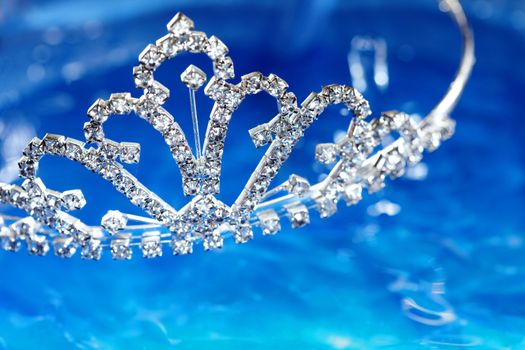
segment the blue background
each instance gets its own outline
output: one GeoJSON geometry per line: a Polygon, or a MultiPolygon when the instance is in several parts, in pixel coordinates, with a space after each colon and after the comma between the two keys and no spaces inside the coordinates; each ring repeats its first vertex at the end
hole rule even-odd
{"type": "MultiPolygon", "coordinates": [[[[283,231],[271,239],[257,235],[254,241],[240,247],[229,240],[221,252],[203,253],[201,248],[189,257],[165,257],[151,261],[137,256],[132,261],[120,262],[106,256],[99,262],[45,258],[0,252],[0,349],[202,349],[407,349],[434,348],[525,349],[525,155],[523,107],[525,84],[525,2],[517,1],[468,0],[465,5],[475,31],[478,61],[471,81],[454,115],[458,122],[456,136],[435,153],[426,155],[418,180],[409,177],[390,183],[382,193],[366,197],[357,207],[339,209],[337,216],[321,221],[314,212],[311,226],[294,231],[283,221],[283,231]],[[378,215],[378,200],[400,210],[378,215]]],[[[375,113],[393,108],[423,115],[440,99],[455,71],[461,49],[456,28],[432,1],[221,1],[57,1],[0,2],[0,181],[16,180],[16,162],[25,143],[34,135],[59,133],[81,139],[86,108],[98,97],[108,98],[111,92],[130,91],[138,97],[130,71],[143,47],[165,33],[165,25],[178,10],[194,18],[198,29],[218,36],[229,46],[238,76],[256,70],[284,77],[301,100],[327,83],[352,83],[346,58],[352,37],[363,34],[384,39],[388,46],[389,87],[383,92],[371,83],[365,93],[375,113]]],[[[144,145],[141,164],[129,167],[144,183],[178,208],[183,204],[178,171],[160,137],[138,118],[124,116],[108,123],[108,136],[119,141],[139,141],[144,145]]],[[[233,119],[226,147],[222,199],[232,202],[262,154],[250,144],[247,129],[273,117],[276,105],[270,98],[258,97],[244,103],[233,119]]],[[[61,190],[83,188],[89,203],[79,216],[96,224],[102,209],[135,210],[103,181],[77,165],[54,159],[45,159],[40,173],[49,187],[61,190]]],[[[314,144],[331,141],[335,132],[349,123],[334,111],[314,126],[281,173],[283,179],[293,171],[314,181],[322,169],[312,166],[314,144]]],[[[164,65],[156,76],[173,91],[167,107],[187,131],[190,124],[186,90],[177,83],[180,72],[192,61],[209,70],[210,66],[201,56],[187,56],[164,65]]],[[[210,103],[197,96],[203,127],[210,103]]]]}

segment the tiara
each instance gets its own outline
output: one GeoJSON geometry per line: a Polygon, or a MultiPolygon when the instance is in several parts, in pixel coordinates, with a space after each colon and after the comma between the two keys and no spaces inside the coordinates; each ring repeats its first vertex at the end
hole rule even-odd
{"type": "Polygon", "coordinates": [[[474,60],[472,34],[460,4],[455,0],[444,0],[441,7],[450,13],[463,34],[463,54],[459,70],[446,95],[426,117],[420,118],[396,111],[385,112],[373,119],[368,118],[372,113],[367,100],[354,88],[344,85],[328,85],[310,95],[300,104],[286,81],[274,74],[266,75],[256,72],[241,76],[239,83],[234,83],[234,66],[226,45],[218,38],[195,30],[193,21],[180,12],[167,25],[168,33],[145,48],[139,56],[139,65],[133,68],[134,83],[143,92],[139,98],[127,93],[114,93],[106,100],[98,98],[87,111],[88,120],[83,127],[85,141],[55,134],[32,139],[26,147],[18,164],[22,184],[0,183],[0,202],[25,212],[23,217],[2,215],[0,219],[0,246],[4,251],[19,252],[24,242],[28,253],[35,255],[46,255],[52,248],[56,256],[67,258],[80,252],[81,258],[99,260],[103,251],[109,251],[114,259],[130,259],[136,250],[145,258],[159,257],[169,248],[174,255],[190,254],[197,243],[201,243],[205,251],[222,248],[224,239],[232,236],[236,243],[245,243],[252,239],[256,230],[267,236],[277,233],[286,220],[294,229],[307,225],[314,211],[324,219],[336,213],[339,201],[353,206],[362,199],[362,192],[374,193],[382,189],[387,178],[395,179],[403,175],[407,167],[421,161],[424,151],[433,151],[454,134],[455,122],[449,116],[458,101],[470,74],[474,60]],[[105,136],[104,123],[115,115],[135,115],[147,121],[162,137],[180,171],[184,195],[191,198],[184,207],[176,209],[146,187],[123,166],[139,162],[141,147],[139,143],[114,141],[105,136]],[[278,109],[276,117],[248,131],[256,148],[267,147],[255,170],[233,204],[227,205],[215,197],[219,193],[224,144],[230,120],[244,100],[255,94],[268,94],[277,101],[278,109]],[[87,204],[82,191],[77,189],[61,192],[48,188],[38,175],[39,162],[46,156],[61,157],[78,163],[110,183],[134,205],[143,211],[143,216],[128,214],[115,209],[102,214],[100,225],[90,226],[73,215],[87,204]],[[317,144],[314,161],[327,164],[329,174],[317,183],[310,183],[306,178],[293,174],[283,183],[270,187],[273,180],[309,127],[332,105],[342,105],[350,114],[348,130],[337,142],[317,144]],[[160,65],[183,53],[203,53],[213,62],[213,75],[209,78],[198,66],[190,65],[179,77],[189,90],[194,138],[189,141],[176,120],[163,106],[171,92],[153,76],[160,65]],[[213,103],[202,147],[196,105],[196,94],[200,89],[213,103]],[[395,140],[386,144],[388,138],[395,140]]]}

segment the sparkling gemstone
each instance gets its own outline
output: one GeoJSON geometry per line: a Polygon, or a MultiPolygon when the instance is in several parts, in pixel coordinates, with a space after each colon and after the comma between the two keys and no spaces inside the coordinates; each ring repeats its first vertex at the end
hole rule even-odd
{"type": "Polygon", "coordinates": [[[249,130],[250,135],[252,139],[252,140],[257,148],[261,147],[272,142],[272,137],[271,132],[267,124],[263,124],[249,130]]]}
{"type": "Polygon", "coordinates": [[[112,234],[116,234],[119,231],[125,228],[127,224],[127,216],[119,211],[115,210],[110,210],[102,217],[101,224],[106,230],[112,234]]]}
{"type": "Polygon", "coordinates": [[[374,170],[364,178],[366,187],[367,187],[369,193],[374,193],[378,192],[383,189],[385,185],[384,182],[384,178],[385,178],[384,174],[380,173],[379,174],[377,170],[374,170]]]}
{"type": "Polygon", "coordinates": [[[102,250],[101,241],[97,239],[88,239],[84,244],[82,247],[81,254],[81,258],[83,259],[96,260],[100,260],[102,252],[102,250]]]}
{"type": "Polygon", "coordinates": [[[34,255],[42,256],[46,255],[49,250],[49,244],[46,237],[47,236],[41,235],[32,234],[26,237],[26,239],[27,249],[29,254],[34,255]]]}
{"type": "Polygon", "coordinates": [[[390,174],[392,178],[396,178],[401,176],[404,174],[406,166],[406,161],[397,150],[389,152],[386,156],[385,167],[390,174]]]}
{"type": "Polygon", "coordinates": [[[229,79],[234,78],[235,75],[234,70],[234,65],[232,59],[229,57],[221,57],[214,61],[214,71],[215,75],[222,79],[226,80],[229,79]]]}
{"type": "MultiPolygon", "coordinates": [[[[120,115],[132,113],[131,112],[133,108],[132,101],[131,97],[129,93],[117,93],[111,95],[109,101],[109,105],[111,113],[120,115]]],[[[102,123],[102,120],[97,122],[102,123]]]]}
{"type": "Polygon", "coordinates": [[[156,45],[161,48],[164,55],[170,58],[174,57],[178,53],[184,49],[183,44],[182,46],[183,41],[181,37],[176,36],[172,34],[168,34],[157,40],[156,45]]]}
{"type": "Polygon", "coordinates": [[[186,69],[180,76],[181,81],[189,88],[196,91],[206,82],[207,78],[205,73],[199,68],[194,65],[189,65],[186,69]]]}
{"type": "Polygon", "coordinates": [[[23,156],[18,163],[19,170],[20,172],[20,176],[24,177],[25,178],[34,178],[36,174],[37,168],[38,163],[36,163],[31,159],[25,156],[23,156]]]}
{"type": "Polygon", "coordinates": [[[87,113],[90,119],[96,123],[101,124],[105,122],[107,120],[109,113],[106,102],[105,101],[101,99],[97,99],[89,108],[87,113]]]}
{"type": "Polygon", "coordinates": [[[219,39],[215,36],[211,36],[208,40],[209,45],[208,48],[208,56],[213,60],[219,59],[220,58],[224,56],[228,53],[228,49],[226,45],[219,39]]]}
{"type": "Polygon", "coordinates": [[[325,218],[329,217],[333,215],[337,212],[337,205],[335,201],[331,198],[323,195],[316,199],[317,209],[319,212],[321,218],[325,218]]]}
{"type": "Polygon", "coordinates": [[[140,246],[142,250],[143,256],[146,258],[153,258],[162,256],[162,250],[160,238],[160,232],[149,232],[144,234],[143,235],[140,246]]]}
{"type": "Polygon", "coordinates": [[[206,235],[203,239],[203,244],[204,248],[206,251],[211,250],[221,249],[223,246],[223,237],[218,233],[213,233],[211,234],[206,235]]]}
{"type": "Polygon", "coordinates": [[[74,241],[73,237],[69,237],[57,236],[53,241],[52,246],[53,244],[53,249],[56,256],[62,257],[64,258],[68,258],[72,257],[75,253],[77,249],[76,245],[74,241]]]}
{"type": "Polygon", "coordinates": [[[99,124],[88,122],[87,121],[84,125],[84,133],[85,137],[88,142],[102,142],[104,139],[104,133],[102,128],[99,124]]]}
{"type": "Polygon", "coordinates": [[[130,245],[130,241],[128,237],[120,237],[122,238],[117,238],[112,240],[110,246],[111,251],[113,259],[120,260],[127,260],[131,259],[132,255],[132,251],[130,245]]]}
{"type": "Polygon", "coordinates": [[[99,155],[101,159],[115,159],[119,152],[119,145],[117,142],[109,140],[106,139],[100,146],[99,151],[99,155]]]}
{"type": "Polygon", "coordinates": [[[6,227],[1,227],[0,230],[0,246],[3,250],[7,251],[14,252],[18,251],[20,249],[21,245],[20,241],[16,239],[16,235],[13,231],[6,227]]]}
{"type": "Polygon", "coordinates": [[[112,180],[121,173],[121,165],[118,164],[113,161],[105,161],[100,163],[100,165],[97,170],[100,175],[105,179],[110,181],[112,180]]]}
{"type": "Polygon", "coordinates": [[[170,94],[170,93],[169,89],[160,83],[156,81],[153,81],[146,89],[146,97],[156,105],[158,105],[162,104],[169,98],[170,94]]]}
{"type": "Polygon", "coordinates": [[[119,153],[119,157],[122,162],[131,164],[136,163],[138,163],[140,159],[140,144],[136,143],[128,142],[122,142],[121,144],[120,142],[119,153]]]}
{"type": "Polygon", "coordinates": [[[64,154],[67,158],[78,161],[81,161],[83,156],[83,151],[85,144],[81,141],[69,138],[66,141],[65,146],[65,150],[64,154]]]}
{"type": "Polygon", "coordinates": [[[310,187],[310,183],[305,178],[295,175],[291,175],[288,181],[288,191],[293,194],[300,196],[304,195],[305,193],[309,191],[310,187]]]}
{"type": "Polygon", "coordinates": [[[254,72],[249,74],[242,76],[241,80],[242,78],[243,87],[248,94],[255,94],[261,91],[261,85],[263,78],[262,74],[258,72],[254,72]]]}
{"type": "Polygon", "coordinates": [[[279,217],[275,211],[270,209],[271,210],[266,210],[257,214],[259,220],[260,226],[264,235],[273,235],[281,230],[281,226],[280,222],[279,217]]]}
{"type": "Polygon", "coordinates": [[[174,236],[171,242],[172,247],[174,256],[175,255],[182,255],[191,254],[193,251],[193,242],[189,240],[184,239],[180,239],[174,236]]]}
{"type": "Polygon", "coordinates": [[[267,79],[267,90],[269,94],[275,97],[279,97],[283,95],[286,91],[288,88],[288,84],[282,79],[276,75],[274,74],[270,74],[267,79]]]}
{"type": "Polygon", "coordinates": [[[334,163],[337,159],[338,152],[337,147],[335,144],[327,143],[329,144],[318,144],[316,147],[316,158],[319,162],[323,163],[328,164],[334,163]]]}
{"type": "Polygon", "coordinates": [[[189,36],[187,44],[187,48],[190,52],[195,53],[201,53],[206,52],[209,44],[208,41],[206,34],[202,32],[193,32],[189,34],[189,36]]]}
{"type": "Polygon", "coordinates": [[[165,57],[160,49],[154,45],[150,44],[145,48],[139,56],[140,62],[144,64],[148,69],[154,69],[161,64],[165,57]]]}
{"type": "Polygon", "coordinates": [[[129,177],[124,175],[120,175],[115,178],[113,183],[118,191],[124,193],[128,192],[134,185],[134,180],[129,177]]]}
{"type": "Polygon", "coordinates": [[[252,239],[253,239],[253,233],[252,226],[248,223],[241,223],[243,224],[236,225],[234,232],[234,237],[235,241],[237,244],[241,244],[246,243],[252,239]]]}
{"type": "Polygon", "coordinates": [[[64,205],[67,210],[72,210],[79,209],[83,208],[86,204],[86,201],[84,196],[81,190],[69,190],[62,193],[62,200],[64,205]]]}
{"type": "Polygon", "coordinates": [[[64,153],[65,137],[61,135],[51,134],[46,134],[43,139],[42,142],[43,147],[44,151],[49,152],[47,153],[61,155],[64,153]]]}
{"type": "Polygon", "coordinates": [[[190,32],[194,28],[194,24],[192,20],[183,14],[179,12],[173,17],[167,25],[167,30],[177,35],[186,34],[190,32]]]}
{"type": "Polygon", "coordinates": [[[347,186],[346,186],[343,193],[343,197],[347,205],[349,206],[357,204],[362,198],[362,188],[361,184],[351,184],[347,186]]]}
{"type": "Polygon", "coordinates": [[[148,86],[152,79],[152,74],[150,70],[149,70],[145,67],[141,65],[133,68],[133,73],[134,77],[135,85],[140,88],[144,88],[148,86]]]}
{"type": "Polygon", "coordinates": [[[309,224],[310,220],[309,219],[309,213],[307,207],[302,204],[293,204],[285,206],[293,228],[299,228],[309,224]]]}
{"type": "Polygon", "coordinates": [[[42,140],[36,137],[35,136],[25,148],[23,152],[24,155],[32,159],[36,159],[42,156],[43,152],[42,151],[42,140]]]}

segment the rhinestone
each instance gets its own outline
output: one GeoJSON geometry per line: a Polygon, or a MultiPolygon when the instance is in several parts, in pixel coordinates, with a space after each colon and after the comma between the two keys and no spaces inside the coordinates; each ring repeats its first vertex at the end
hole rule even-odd
{"type": "Polygon", "coordinates": [[[342,86],[334,84],[334,85],[325,86],[322,90],[322,94],[327,97],[329,103],[332,104],[338,104],[342,102],[344,98],[344,90],[342,86]]]}
{"type": "Polygon", "coordinates": [[[68,258],[72,257],[75,253],[77,248],[74,242],[73,237],[67,237],[59,236],[54,239],[52,243],[55,255],[60,257],[67,258],[68,258]]]}
{"type": "Polygon", "coordinates": [[[109,210],[103,217],[101,221],[101,225],[111,234],[115,234],[119,231],[125,228],[128,220],[126,215],[125,215],[119,211],[115,210],[109,210]]]}
{"type": "Polygon", "coordinates": [[[147,98],[155,104],[158,105],[163,104],[169,97],[170,93],[169,89],[160,83],[155,81],[153,81],[153,83],[149,85],[146,89],[146,94],[147,98]]]}
{"type": "Polygon", "coordinates": [[[288,88],[288,84],[282,79],[276,75],[274,74],[270,74],[267,79],[268,85],[267,90],[269,94],[275,97],[279,97],[281,96],[285,93],[288,88]]]}
{"type": "Polygon", "coordinates": [[[216,105],[214,105],[214,106],[211,113],[211,119],[221,124],[225,124],[229,122],[231,118],[232,114],[232,113],[229,109],[216,105]]]}
{"type": "Polygon", "coordinates": [[[224,43],[219,39],[215,36],[211,36],[208,40],[209,44],[208,49],[208,56],[213,60],[215,60],[220,58],[224,56],[228,53],[228,49],[224,43]]]}
{"type": "Polygon", "coordinates": [[[6,227],[1,227],[0,230],[0,246],[3,250],[12,252],[16,252],[20,249],[21,245],[20,241],[17,240],[16,237],[15,233],[13,231],[6,227]]]}
{"type": "Polygon", "coordinates": [[[36,159],[41,157],[43,155],[42,148],[42,140],[36,137],[35,136],[25,148],[22,154],[32,159],[36,159]]]}
{"type": "Polygon", "coordinates": [[[238,244],[242,244],[246,243],[252,239],[253,239],[253,232],[252,227],[249,223],[245,223],[243,224],[237,225],[234,232],[234,238],[236,243],[238,244]]]}
{"type": "Polygon", "coordinates": [[[142,118],[148,121],[150,120],[152,116],[158,113],[158,105],[157,105],[151,100],[146,97],[148,96],[142,96],[139,100],[136,106],[136,110],[138,115],[142,118]]]}
{"type": "Polygon", "coordinates": [[[131,178],[126,176],[120,175],[115,178],[113,183],[118,191],[124,193],[128,192],[133,186],[134,182],[131,178]]]}
{"type": "Polygon", "coordinates": [[[321,218],[325,218],[329,217],[333,215],[337,212],[337,205],[335,201],[331,198],[326,196],[321,195],[317,200],[316,198],[317,209],[319,212],[321,218]]]}
{"type": "Polygon", "coordinates": [[[46,236],[40,235],[32,234],[26,237],[26,239],[27,249],[29,254],[34,255],[42,256],[46,255],[49,250],[49,245],[46,236]]]}
{"type": "Polygon", "coordinates": [[[245,90],[248,94],[256,94],[260,92],[261,90],[261,85],[263,78],[262,74],[258,72],[254,72],[249,74],[242,76],[242,80],[243,86],[245,90]]]}
{"type": "Polygon", "coordinates": [[[181,81],[189,88],[195,91],[199,89],[207,80],[206,74],[200,69],[193,65],[189,65],[186,69],[180,76],[181,81]]]}
{"type": "Polygon", "coordinates": [[[252,140],[257,148],[261,147],[272,142],[272,137],[271,132],[267,124],[263,124],[249,130],[250,135],[252,139],[252,140]]]}
{"type": "Polygon", "coordinates": [[[98,151],[100,158],[105,159],[111,160],[115,159],[119,152],[119,145],[117,142],[110,140],[106,139],[102,144],[99,149],[98,151]]]}
{"type": "Polygon", "coordinates": [[[156,46],[160,47],[165,56],[172,58],[180,51],[183,49],[183,45],[181,45],[181,38],[177,37],[172,34],[167,34],[161,38],[156,41],[156,46]]]}
{"type": "Polygon", "coordinates": [[[166,132],[170,127],[173,122],[172,118],[169,114],[165,113],[159,113],[151,118],[150,121],[151,125],[157,130],[162,133],[166,132]]]}
{"type": "MultiPolygon", "coordinates": [[[[131,97],[129,93],[115,93],[110,96],[109,104],[111,113],[120,115],[127,114],[131,113],[133,106],[131,102],[131,97]]],[[[98,120],[99,123],[103,123],[103,121],[98,120]]]]}
{"type": "Polygon", "coordinates": [[[81,141],[70,138],[69,137],[66,141],[65,146],[65,150],[64,154],[67,158],[78,161],[81,161],[83,157],[83,151],[85,144],[81,141]]]}
{"type": "Polygon", "coordinates": [[[63,212],[58,212],[55,218],[54,228],[60,233],[68,236],[73,235],[76,231],[74,224],[71,219],[71,216],[70,216],[63,212]]]}
{"type": "Polygon", "coordinates": [[[152,80],[153,79],[151,71],[147,69],[144,66],[140,65],[142,66],[137,66],[133,68],[133,73],[134,77],[135,85],[140,88],[144,88],[148,86],[152,80]]]}
{"type": "Polygon", "coordinates": [[[141,53],[139,56],[139,61],[144,64],[146,68],[153,69],[160,65],[165,58],[161,50],[153,44],[149,44],[141,53]]]}
{"type": "Polygon", "coordinates": [[[372,172],[366,176],[364,178],[365,184],[368,190],[368,193],[374,193],[378,192],[383,189],[385,185],[384,182],[384,178],[385,178],[384,174],[380,173],[379,174],[377,169],[373,168],[372,172]]]}
{"type": "Polygon", "coordinates": [[[104,139],[104,135],[103,130],[100,124],[92,123],[87,121],[84,125],[84,133],[85,137],[88,142],[102,142],[104,139]]]}
{"type": "Polygon", "coordinates": [[[187,45],[188,50],[193,53],[202,53],[207,51],[208,43],[207,37],[205,33],[199,32],[193,32],[191,33],[190,33],[187,45]]]}
{"type": "Polygon", "coordinates": [[[146,190],[143,189],[139,187],[134,187],[130,189],[130,191],[126,193],[128,197],[131,201],[134,204],[142,208],[146,207],[149,197],[146,191],[146,190]]]}
{"type": "Polygon", "coordinates": [[[173,250],[173,254],[176,255],[182,255],[191,254],[193,251],[193,242],[189,240],[183,239],[179,239],[175,237],[174,236],[171,243],[173,250]]]}
{"type": "Polygon", "coordinates": [[[44,151],[49,153],[52,154],[62,155],[64,152],[65,137],[61,135],[51,134],[46,134],[43,139],[42,143],[44,151]]]}
{"type": "Polygon", "coordinates": [[[392,178],[397,178],[403,175],[405,171],[406,165],[406,161],[397,150],[393,150],[386,157],[385,168],[390,174],[392,178]]]}
{"type": "Polygon", "coordinates": [[[266,235],[273,235],[281,230],[281,226],[278,214],[273,210],[269,209],[264,211],[257,214],[263,234],[266,235]]]}
{"type": "Polygon", "coordinates": [[[225,80],[229,79],[234,78],[235,75],[234,70],[234,65],[232,59],[229,57],[223,57],[214,61],[214,74],[220,78],[225,80]]]}
{"type": "Polygon", "coordinates": [[[308,192],[310,187],[310,183],[305,178],[295,175],[291,175],[288,181],[288,191],[291,193],[296,195],[301,196],[308,192]]]}
{"type": "Polygon", "coordinates": [[[38,163],[36,163],[31,159],[25,156],[23,156],[18,163],[19,170],[20,176],[24,177],[25,178],[34,178],[38,167],[38,163]]]}
{"type": "Polygon", "coordinates": [[[105,179],[110,181],[120,174],[120,168],[118,168],[122,166],[112,161],[107,161],[102,163],[101,162],[100,166],[97,170],[100,175],[105,179]]]}
{"type": "Polygon", "coordinates": [[[363,100],[362,102],[357,105],[353,107],[354,112],[357,118],[361,118],[363,119],[369,116],[372,112],[368,103],[366,100],[363,100]]]}
{"type": "Polygon", "coordinates": [[[309,213],[307,207],[302,204],[294,204],[285,206],[292,224],[292,228],[299,228],[309,224],[309,213]]]}
{"type": "Polygon", "coordinates": [[[88,239],[82,247],[81,254],[81,258],[83,259],[96,260],[100,260],[102,252],[102,248],[101,241],[97,239],[88,239]]]}
{"type": "Polygon", "coordinates": [[[86,203],[86,202],[85,198],[81,190],[70,190],[62,193],[62,200],[64,205],[67,210],[71,210],[80,209],[84,207],[86,203]]]}
{"type": "Polygon", "coordinates": [[[328,143],[330,144],[318,144],[316,147],[316,158],[319,162],[323,163],[328,164],[334,163],[337,159],[338,151],[336,145],[334,144],[328,143]]]}
{"type": "Polygon", "coordinates": [[[220,249],[223,247],[223,237],[219,234],[221,233],[214,233],[206,235],[203,239],[203,244],[204,248],[206,251],[220,249]]]}
{"type": "Polygon", "coordinates": [[[167,25],[167,30],[177,35],[186,34],[190,32],[194,28],[194,24],[192,20],[183,14],[184,13],[179,12],[173,17],[167,25]]]}
{"type": "Polygon", "coordinates": [[[122,162],[130,164],[138,163],[140,159],[140,144],[136,143],[128,142],[122,142],[120,143],[119,152],[119,157],[122,162]]]}
{"type": "Polygon", "coordinates": [[[346,186],[343,193],[343,197],[347,205],[349,206],[357,204],[358,202],[362,200],[362,188],[361,184],[352,184],[347,186],[346,186]]]}
{"type": "Polygon", "coordinates": [[[89,118],[96,123],[100,124],[104,123],[107,119],[109,114],[106,103],[105,101],[101,99],[97,99],[89,108],[87,113],[89,118]]]}
{"type": "Polygon", "coordinates": [[[114,239],[111,242],[110,247],[113,259],[120,260],[127,260],[131,259],[132,255],[132,250],[131,250],[129,237],[126,237],[122,236],[122,237],[114,239]]]}
{"type": "Polygon", "coordinates": [[[143,234],[140,246],[142,250],[143,256],[146,258],[153,258],[162,256],[162,250],[160,238],[160,232],[149,232],[144,234],[143,234]]]}
{"type": "Polygon", "coordinates": [[[288,92],[279,98],[280,112],[283,114],[290,114],[294,113],[297,109],[297,97],[292,92],[288,92]]]}

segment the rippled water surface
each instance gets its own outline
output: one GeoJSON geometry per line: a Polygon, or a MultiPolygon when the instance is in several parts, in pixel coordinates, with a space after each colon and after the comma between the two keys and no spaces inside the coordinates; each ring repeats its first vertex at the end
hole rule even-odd
{"type": "MultiPolygon", "coordinates": [[[[229,240],[222,251],[205,253],[199,249],[190,257],[171,257],[167,250],[163,258],[152,261],[137,256],[130,262],[113,261],[108,255],[98,262],[0,253],[0,349],[207,349],[403,349],[440,348],[525,349],[525,123],[522,116],[525,85],[525,3],[517,1],[469,1],[466,6],[476,33],[478,62],[471,82],[454,115],[458,122],[456,136],[401,180],[389,182],[386,189],[351,208],[340,207],[337,215],[325,221],[315,217],[309,227],[295,231],[287,227],[274,238],[258,236],[250,244],[239,246],[229,240]]],[[[459,55],[459,39],[452,22],[431,2],[373,1],[366,4],[350,1],[264,1],[256,3],[208,1],[169,3],[153,0],[137,5],[119,0],[109,5],[102,1],[50,1],[0,4],[4,15],[0,16],[0,131],[2,159],[0,181],[16,181],[16,160],[27,139],[50,132],[81,138],[86,109],[98,95],[105,98],[113,91],[134,91],[131,70],[142,47],[164,33],[165,23],[180,9],[196,20],[198,28],[220,37],[228,45],[239,76],[255,70],[277,73],[288,81],[301,100],[327,83],[352,83],[346,58],[355,35],[387,43],[388,86],[377,86],[371,78],[369,52],[361,52],[367,86],[365,93],[376,113],[394,108],[423,115],[438,101],[454,73],[459,55]]],[[[137,118],[110,122],[112,139],[142,142],[144,154],[141,164],[129,169],[151,188],[179,208],[183,203],[177,170],[156,134],[137,118]]],[[[270,100],[260,99],[242,107],[232,123],[225,150],[224,201],[232,200],[262,154],[250,146],[247,129],[271,118],[276,109],[270,100]]],[[[82,187],[89,201],[82,218],[96,223],[100,210],[132,207],[110,189],[109,185],[77,166],[51,159],[40,170],[48,185],[61,190],[82,187]]],[[[314,127],[283,171],[283,177],[292,172],[307,175],[313,182],[320,171],[313,166],[313,144],[330,141],[348,121],[335,113],[314,127]]],[[[158,73],[173,93],[168,107],[185,128],[190,127],[186,90],[177,87],[178,76],[191,59],[185,57],[158,73]]],[[[200,95],[201,117],[209,106],[200,95]]],[[[206,67],[203,57],[194,58],[206,67]]]]}

